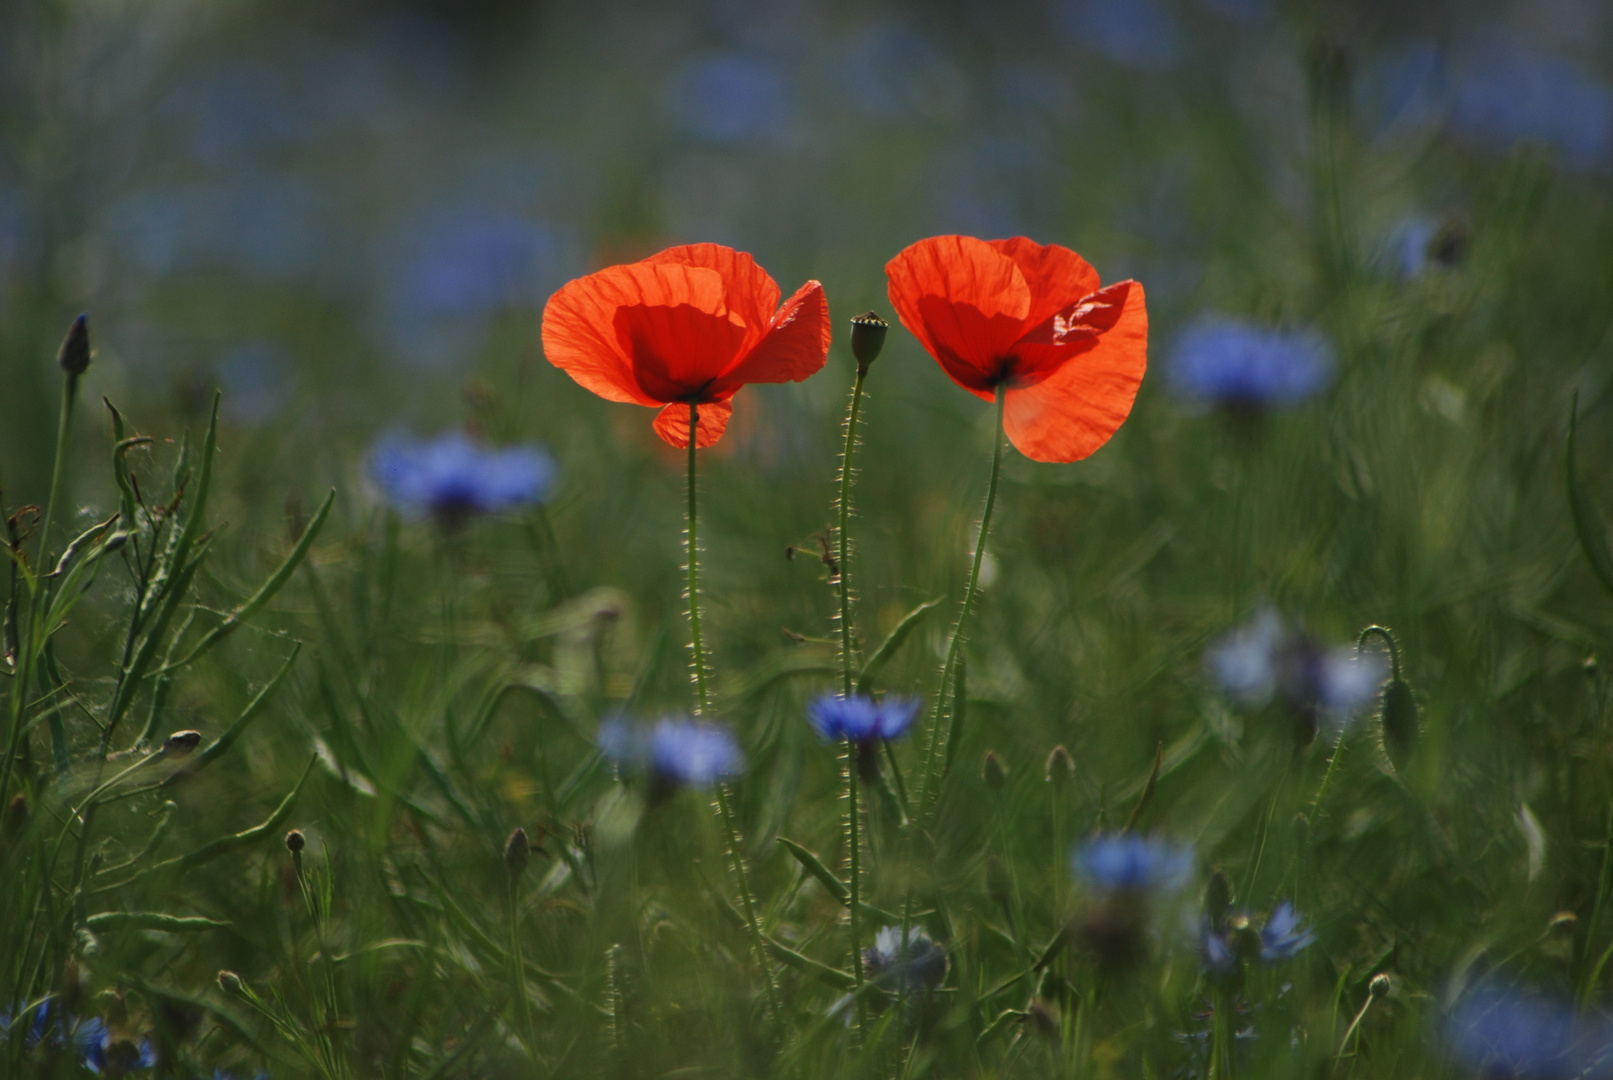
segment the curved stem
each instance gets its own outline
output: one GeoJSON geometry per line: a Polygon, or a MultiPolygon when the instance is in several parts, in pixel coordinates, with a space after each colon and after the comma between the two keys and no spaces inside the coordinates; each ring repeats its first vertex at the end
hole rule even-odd
{"type": "Polygon", "coordinates": [[[853,663],[854,655],[849,582],[849,529],[850,505],[857,426],[866,370],[859,368],[854,385],[846,423],[846,438],[839,481],[837,548],[839,608],[841,655],[842,695],[850,698],[853,688],[853,663]]]}
{"type": "MultiPolygon", "coordinates": [[[[709,714],[710,704],[704,653],[700,626],[697,515],[697,456],[698,404],[690,401],[687,466],[687,582],[691,639],[691,655],[697,698],[696,716],[709,714]]],[[[755,900],[750,888],[739,832],[725,783],[719,782],[716,787],[716,801],[723,826],[730,863],[736,878],[743,911],[756,960],[762,971],[767,990],[770,1011],[776,1023],[781,1022],[783,1017],[778,988],[765,945],[755,900]]]]}
{"type": "Polygon", "coordinates": [[[916,812],[921,822],[928,811],[935,763],[943,746],[941,722],[946,711],[945,704],[948,691],[952,686],[954,671],[964,638],[965,626],[978,589],[978,582],[998,486],[1002,454],[1004,411],[1006,390],[999,388],[996,399],[993,457],[985,504],[964,598],[946,652],[933,710],[916,812]]]}
{"type": "Polygon", "coordinates": [[[1398,681],[1401,677],[1401,662],[1398,642],[1391,630],[1385,626],[1374,624],[1366,627],[1358,634],[1357,653],[1363,651],[1368,638],[1375,634],[1381,637],[1386,643],[1391,659],[1391,678],[1398,681]]]}

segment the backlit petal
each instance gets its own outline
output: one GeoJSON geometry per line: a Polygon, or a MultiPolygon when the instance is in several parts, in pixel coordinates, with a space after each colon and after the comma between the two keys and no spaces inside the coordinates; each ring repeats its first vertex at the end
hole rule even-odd
{"type": "MultiPolygon", "coordinates": [[[[708,448],[720,440],[732,415],[731,399],[698,405],[697,448],[708,448]]],[[[659,412],[653,426],[657,435],[672,446],[685,450],[688,445],[689,415],[690,405],[681,402],[668,405],[659,412]]]]}
{"type": "Polygon", "coordinates": [[[722,280],[728,309],[738,314],[759,340],[779,303],[781,289],[773,278],[755,262],[751,255],[719,244],[699,243],[670,248],[650,257],[646,263],[670,263],[708,269],[717,272],[722,280]]]}
{"type": "Polygon", "coordinates": [[[729,393],[746,383],[800,382],[820,370],[825,363],[831,339],[831,325],[825,296],[821,284],[810,280],[784,303],[772,320],[766,333],[751,352],[713,384],[710,391],[716,394],[729,393]]]}
{"type": "MultiPolygon", "coordinates": [[[[645,305],[618,308],[614,319],[617,338],[632,360],[632,370],[637,383],[648,396],[659,402],[681,401],[705,395],[710,382],[733,361],[745,344],[747,331],[732,312],[713,313],[686,303],[673,306],[645,305]]],[[[660,267],[656,268],[709,275],[710,271],[660,267]]]]}
{"type": "Polygon", "coordinates": [[[1011,443],[1029,458],[1045,462],[1070,462],[1087,458],[1107,441],[1128,416],[1146,367],[1147,325],[1144,291],[1139,283],[1128,281],[1125,302],[1117,321],[1087,350],[1074,355],[1036,385],[1009,390],[1005,405],[1004,428],[1011,443]]]}
{"type": "Polygon", "coordinates": [[[1041,245],[1021,236],[1008,239],[989,241],[990,246],[1013,260],[1024,276],[1032,295],[1032,306],[1026,317],[1027,324],[1035,326],[1080,298],[1099,290],[1099,274],[1078,253],[1059,245],[1041,245]]]}
{"type": "Polygon", "coordinates": [[[990,398],[993,384],[1023,331],[1032,306],[1032,294],[1024,276],[1012,258],[979,239],[960,236],[943,236],[926,239],[907,247],[886,265],[890,300],[904,326],[917,337],[954,380],[980,396],[990,398]]]}
{"type": "Polygon", "coordinates": [[[632,370],[632,361],[615,332],[615,313],[622,305],[641,303],[643,289],[630,267],[617,266],[571,281],[550,297],[544,311],[541,334],[545,356],[582,386],[607,400],[653,406],[657,402],[640,388],[632,370]]]}

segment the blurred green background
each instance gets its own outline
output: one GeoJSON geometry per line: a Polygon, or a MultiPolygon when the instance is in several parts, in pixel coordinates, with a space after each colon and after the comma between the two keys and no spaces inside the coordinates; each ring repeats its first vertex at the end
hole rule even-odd
{"type": "MultiPolygon", "coordinates": [[[[851,374],[845,320],[871,307],[885,316],[884,261],[927,234],[1023,235],[1076,248],[1110,281],[1135,276],[1148,288],[1152,364],[1130,421],[1088,462],[1047,467],[1010,454],[969,656],[970,719],[940,831],[957,969],[986,972],[993,959],[983,852],[1018,862],[1039,938],[1059,924],[1065,843],[1128,810],[1161,744],[1167,764],[1147,825],[1193,840],[1257,908],[1295,892],[1323,935],[1300,1009],[1350,1009],[1376,969],[1408,980],[1395,1047],[1422,1040],[1421,1010],[1461,958],[1492,948],[1537,980],[1599,995],[1609,927],[1597,919],[1609,784],[1602,674],[1584,665],[1613,634],[1610,602],[1580,556],[1564,490],[1563,439],[1577,392],[1584,483],[1613,507],[1613,9],[1602,3],[1283,3],[1278,0],[1068,0],[988,4],[699,1],[685,4],[37,3],[0,10],[0,477],[10,508],[45,498],[61,382],[51,357],[70,319],[88,310],[96,348],[73,438],[72,523],[102,519],[114,505],[103,394],[156,441],[150,474],[223,388],[217,555],[200,595],[221,609],[251,591],[331,486],[338,510],[299,585],[180,688],[172,725],[218,726],[276,669],[291,635],[313,647],[230,776],[209,780],[181,832],[195,840],[260,820],[296,779],[312,741],[369,775],[380,799],[324,773],[299,820],[340,850],[354,943],[425,934],[394,910],[413,859],[498,910],[497,850],[512,823],[598,827],[588,802],[559,813],[540,778],[579,759],[594,718],[628,700],[646,715],[686,707],[681,586],[682,458],[653,438],[650,411],[598,401],[544,361],[538,336],[543,300],[569,278],[679,242],[718,241],[752,252],[788,293],[809,276],[824,282],[838,334],[827,369],[803,385],[746,388],[724,443],[702,457],[705,588],[714,662],[754,771],[739,797],[764,891],[784,895],[796,870],[770,844],[779,833],[836,852],[835,765],[800,719],[831,655],[793,635],[827,636],[835,598],[811,549],[830,521],[839,427],[851,374]],[[1314,793],[1324,755],[1292,756],[1283,727],[1230,709],[1204,676],[1204,646],[1268,601],[1330,643],[1382,622],[1399,633],[1426,730],[1411,768],[1392,770],[1369,748],[1343,762],[1312,866],[1302,866],[1287,823],[1314,793]],[[452,542],[387,515],[364,472],[376,436],[460,426],[494,442],[541,441],[561,466],[546,517],[486,521],[452,542]],[[1321,331],[1337,357],[1334,385],[1315,399],[1253,419],[1205,409],[1172,386],[1173,347],[1184,329],[1214,315],[1321,331]],[[481,746],[457,761],[486,827],[432,836],[441,796],[418,757],[513,681],[567,702],[566,722],[500,698],[481,746]],[[1050,818],[1041,763],[1056,742],[1075,753],[1079,791],[1050,818]],[[997,821],[977,766],[989,746],[1010,769],[997,821]],[[1537,939],[1556,910],[1580,913],[1567,950],[1537,939]],[[1520,805],[1545,827],[1547,868],[1531,867],[1520,805]]],[[[928,694],[972,543],[990,453],[991,417],[897,327],[868,381],[853,569],[867,645],[923,600],[949,597],[886,676],[892,689],[928,694]]],[[[597,1069],[647,1077],[700,1062],[742,1075],[760,1059],[721,1044],[728,1002],[688,976],[643,986],[642,1041],[619,1059],[589,1048],[597,1069]]],[[[452,1046],[463,1003],[398,990],[381,961],[355,984],[355,1060],[408,1062],[409,1038],[452,1046]]],[[[597,991],[615,915],[588,921],[562,881],[534,948],[597,991]]],[[[270,918],[281,857],[191,884],[196,909],[270,918]]],[[[163,977],[196,989],[221,965],[271,979],[273,952],[249,931],[221,948],[163,957],[163,977]]],[[[65,632],[66,662],[89,671],[115,632],[116,594],[65,632]]],[[[697,885],[669,869],[675,886],[646,926],[698,926],[697,885]]],[[[667,864],[714,839],[695,829],[660,853],[667,864]]],[[[1397,1050],[1373,1061],[1381,1074],[1421,1067],[1397,1050]]],[[[880,903],[898,904],[904,877],[879,877],[880,903]]],[[[781,907],[804,927],[834,915],[781,907]]]]}

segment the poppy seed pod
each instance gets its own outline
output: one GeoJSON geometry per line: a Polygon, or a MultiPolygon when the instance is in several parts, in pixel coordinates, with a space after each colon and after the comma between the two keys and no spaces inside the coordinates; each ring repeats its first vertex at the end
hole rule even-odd
{"type": "Polygon", "coordinates": [[[194,751],[200,743],[202,736],[199,731],[188,729],[172,733],[165,741],[162,750],[164,754],[173,757],[185,757],[194,751]]]}
{"type": "Polygon", "coordinates": [[[516,827],[509,836],[504,851],[504,862],[512,877],[519,877],[524,871],[528,863],[530,854],[530,843],[524,828],[516,827]]]}
{"type": "Polygon", "coordinates": [[[865,375],[869,367],[881,352],[890,325],[873,310],[852,319],[851,349],[858,366],[858,375],[865,375]]]}
{"type": "Polygon", "coordinates": [[[72,323],[60,345],[57,357],[58,364],[69,376],[76,377],[82,375],[88,368],[91,357],[91,348],[87,325],[87,316],[81,313],[72,323]]]}
{"type": "Polygon", "coordinates": [[[1074,774],[1074,765],[1072,757],[1064,746],[1060,744],[1055,746],[1048,756],[1045,767],[1045,779],[1054,785],[1056,789],[1062,790],[1074,774]]]}

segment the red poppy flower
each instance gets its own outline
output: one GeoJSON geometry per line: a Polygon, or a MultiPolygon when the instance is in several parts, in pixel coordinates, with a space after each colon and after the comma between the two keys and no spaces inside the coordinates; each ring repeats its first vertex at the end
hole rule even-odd
{"type": "Polygon", "coordinates": [[[675,447],[688,447],[689,403],[699,404],[696,447],[709,447],[721,438],[732,412],[731,398],[745,383],[801,381],[824,366],[832,332],[821,284],[810,280],[779,307],[780,288],[748,254],[708,242],[672,248],[637,263],[613,266],[570,282],[548,299],[541,334],[547,358],[581,385],[608,400],[663,407],[653,426],[658,436],[675,447]]]}
{"type": "Polygon", "coordinates": [[[1128,280],[1100,288],[1098,273],[1076,253],[1059,245],[1039,245],[1025,238],[989,241],[962,236],[939,236],[914,243],[886,264],[890,298],[904,326],[915,335],[956,383],[987,401],[1004,392],[1004,428],[1011,443],[1029,458],[1046,462],[1069,462],[1084,459],[1101,447],[1127,418],[1146,367],[1147,319],[1142,284],[1128,280]]]}

